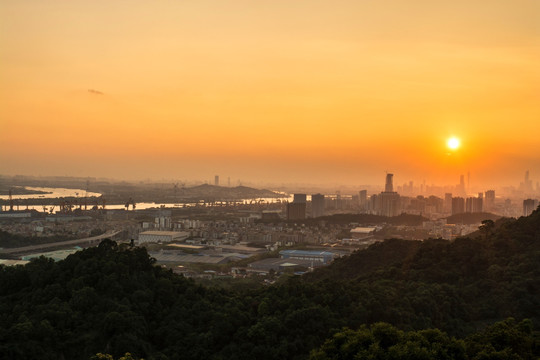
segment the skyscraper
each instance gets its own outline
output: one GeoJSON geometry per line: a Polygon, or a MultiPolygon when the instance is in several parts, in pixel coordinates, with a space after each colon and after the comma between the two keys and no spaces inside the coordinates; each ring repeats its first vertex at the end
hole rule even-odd
{"type": "Polygon", "coordinates": [[[287,219],[291,220],[306,219],[306,208],[307,198],[306,194],[293,194],[293,202],[287,204],[287,219]]]}
{"type": "Polygon", "coordinates": [[[215,180],[214,178],[215,182],[214,180],[215,183],[215,186],[219,186],[219,175],[215,175],[215,180]]]}
{"type": "Polygon", "coordinates": [[[452,209],[452,193],[445,193],[444,204],[444,211],[447,213],[451,213],[452,209]]]}
{"type": "Polygon", "coordinates": [[[527,199],[523,201],[523,216],[529,216],[533,211],[537,209],[539,202],[537,199],[527,199]]]}
{"type": "Polygon", "coordinates": [[[290,220],[298,220],[305,219],[306,217],[306,203],[297,203],[293,202],[287,204],[287,219],[290,220]]]}
{"type": "Polygon", "coordinates": [[[293,197],[293,202],[296,203],[306,203],[307,201],[307,195],[305,194],[294,194],[293,197]]]}
{"type": "Polygon", "coordinates": [[[324,216],[325,206],[325,199],[324,195],[320,194],[313,194],[311,198],[312,198],[312,217],[314,218],[324,216]]]}
{"type": "Polygon", "coordinates": [[[532,180],[529,179],[529,170],[527,170],[525,174],[524,181],[524,182],[520,184],[520,190],[524,192],[526,194],[532,194],[534,189],[533,188],[533,184],[532,180]]]}
{"type": "Polygon", "coordinates": [[[490,211],[494,209],[495,197],[495,190],[487,190],[485,193],[485,200],[484,207],[485,211],[490,211]]]}
{"type": "Polygon", "coordinates": [[[389,173],[386,175],[385,192],[393,192],[393,174],[389,173]]]}
{"type": "Polygon", "coordinates": [[[360,210],[363,211],[367,210],[367,190],[361,190],[359,193],[359,202],[360,210]]]}
{"type": "Polygon", "coordinates": [[[386,176],[385,191],[380,194],[379,198],[380,204],[380,210],[379,215],[390,217],[399,215],[400,210],[400,197],[398,193],[393,191],[393,174],[387,174],[386,176]]]}
{"type": "Polygon", "coordinates": [[[459,195],[464,196],[466,195],[466,189],[465,184],[464,175],[460,175],[460,184],[458,186],[458,191],[457,191],[459,195]]]}
{"type": "Polygon", "coordinates": [[[465,212],[465,202],[464,198],[460,197],[453,197],[452,200],[452,215],[463,213],[465,212]]]}
{"type": "Polygon", "coordinates": [[[466,212],[471,213],[482,212],[483,210],[483,198],[478,198],[470,197],[466,199],[466,212]]]}

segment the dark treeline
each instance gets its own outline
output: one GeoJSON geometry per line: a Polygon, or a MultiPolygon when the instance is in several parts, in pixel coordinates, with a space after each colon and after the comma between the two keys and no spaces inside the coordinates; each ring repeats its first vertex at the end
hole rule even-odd
{"type": "Polygon", "coordinates": [[[465,339],[456,339],[437,329],[429,329],[404,332],[387,323],[376,323],[369,327],[364,325],[355,331],[347,329],[336,333],[319,348],[311,352],[310,360],[330,360],[339,359],[346,360],[369,359],[392,360],[413,359],[417,360],[426,359],[449,360],[486,359],[534,359],[538,351],[538,342],[533,333],[531,321],[526,319],[518,323],[512,317],[496,323],[482,331],[469,336],[465,339]]]}
{"type": "Polygon", "coordinates": [[[78,252],[57,263],[44,258],[34,260],[25,266],[0,267],[0,359],[87,359],[98,353],[110,354],[116,358],[128,352],[139,358],[156,359],[300,359],[404,358],[432,359],[443,358],[476,359],[531,359],[540,357],[539,329],[540,319],[540,210],[530,216],[497,224],[486,222],[477,237],[458,239],[452,242],[441,240],[411,241],[389,240],[335,261],[332,265],[302,277],[281,278],[277,284],[257,290],[228,290],[202,287],[189,280],[156,266],[144,248],[124,248],[107,239],[97,247],[78,252]]]}
{"type": "Polygon", "coordinates": [[[500,216],[491,213],[483,212],[475,212],[473,213],[461,213],[452,215],[446,218],[448,224],[477,224],[484,220],[490,220],[495,221],[501,218],[500,216]]]}
{"type": "Polygon", "coordinates": [[[15,234],[0,230],[0,248],[11,248],[43,244],[71,240],[75,239],[76,237],[72,235],[62,235],[40,236],[26,236],[15,234]]]}
{"type": "MultiPolygon", "coordinates": [[[[372,225],[386,223],[386,224],[415,226],[422,225],[422,221],[428,221],[428,219],[419,215],[407,214],[404,213],[397,216],[391,217],[369,214],[337,214],[313,218],[289,220],[284,222],[311,225],[316,225],[322,222],[326,224],[335,224],[344,225],[352,223],[370,224],[372,225]]],[[[270,219],[266,220],[256,220],[260,223],[268,223],[283,222],[281,219],[270,219]]]]}

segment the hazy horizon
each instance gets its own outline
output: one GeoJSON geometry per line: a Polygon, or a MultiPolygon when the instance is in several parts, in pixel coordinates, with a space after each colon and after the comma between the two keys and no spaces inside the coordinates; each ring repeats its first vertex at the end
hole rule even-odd
{"type": "MultiPolygon", "coordinates": [[[[341,191],[345,194],[354,194],[361,190],[368,189],[368,194],[377,193],[384,190],[384,173],[382,178],[376,179],[373,183],[365,182],[348,183],[336,181],[330,182],[295,182],[284,179],[280,181],[255,181],[248,179],[243,179],[230,178],[230,187],[243,186],[265,188],[272,190],[285,190],[312,193],[322,192],[328,194],[333,194],[337,191],[341,191]]],[[[131,179],[100,176],[91,176],[51,175],[19,174],[14,175],[0,174],[0,178],[21,176],[41,180],[56,178],[60,180],[74,178],[81,181],[89,181],[90,185],[94,181],[103,181],[120,184],[124,182],[135,184],[164,184],[190,187],[205,184],[214,185],[214,177],[208,179],[200,178],[135,178],[131,179]]],[[[394,175],[394,190],[398,191],[404,185],[409,185],[409,181],[413,181],[414,189],[412,193],[417,194],[436,195],[434,194],[453,190],[458,191],[459,179],[454,183],[433,183],[402,179],[394,175]],[[429,190],[420,191],[421,186],[427,186],[429,190]]],[[[489,190],[497,190],[499,196],[502,189],[507,196],[512,188],[517,192],[524,178],[518,179],[513,183],[492,185],[476,181],[472,179],[468,187],[467,174],[463,174],[465,178],[465,183],[469,194],[472,195],[489,190]]],[[[529,175],[534,191],[538,192],[535,186],[540,182],[540,178],[529,175]]],[[[219,186],[229,187],[228,177],[220,177],[219,186]]],[[[411,193],[408,189],[405,194],[410,195],[411,193]]]]}
{"type": "Polygon", "coordinates": [[[518,186],[527,169],[535,183],[540,179],[540,3],[532,0],[508,1],[501,0],[437,2],[423,0],[374,2],[343,1],[249,2],[245,0],[149,3],[141,0],[125,2],[8,0],[0,3],[0,110],[0,174],[90,176],[129,180],[168,179],[211,181],[218,174],[225,185],[229,176],[232,183],[341,184],[383,184],[385,171],[394,173],[396,186],[408,182],[448,185],[459,184],[459,176],[471,172],[471,186],[518,186]],[[452,135],[460,139],[460,146],[452,151],[445,143],[452,135]]]}

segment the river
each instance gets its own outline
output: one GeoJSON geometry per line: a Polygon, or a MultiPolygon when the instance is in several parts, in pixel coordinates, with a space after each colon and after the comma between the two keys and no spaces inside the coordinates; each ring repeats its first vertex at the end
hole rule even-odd
{"type": "MultiPolygon", "coordinates": [[[[87,197],[101,197],[101,193],[90,192],[86,193],[86,191],[81,189],[53,188],[42,187],[25,187],[26,189],[44,192],[48,194],[34,194],[12,195],[12,199],[16,200],[33,199],[45,199],[67,197],[74,197],[83,200],[86,194],[87,197]]],[[[141,210],[153,208],[177,208],[201,206],[220,206],[226,204],[226,202],[216,202],[212,204],[202,201],[197,201],[182,203],[164,203],[146,202],[136,203],[135,210],[141,210]]],[[[240,199],[233,202],[237,204],[264,203],[270,203],[280,201],[287,201],[291,202],[294,196],[284,194],[284,198],[264,198],[240,199]]],[[[22,210],[31,209],[39,211],[44,211],[44,205],[39,205],[14,204],[14,210],[22,210]]],[[[124,204],[106,204],[106,209],[125,209],[124,204]]],[[[59,206],[45,205],[48,212],[59,210],[59,206]]],[[[0,199],[9,200],[9,195],[0,195],[0,199]]],[[[91,209],[95,204],[88,204],[86,209],[91,209]]],[[[8,210],[10,205],[4,205],[2,210],[8,210]]]]}
{"type": "MultiPolygon", "coordinates": [[[[20,199],[45,199],[49,198],[72,197],[79,197],[84,198],[86,193],[87,197],[99,197],[103,194],[99,193],[91,192],[85,193],[87,192],[82,189],[54,188],[44,187],[23,187],[28,190],[32,190],[36,191],[47,192],[46,194],[32,194],[12,195],[13,200],[20,199]]],[[[9,200],[9,195],[0,195],[0,199],[5,200],[9,200]]]]}

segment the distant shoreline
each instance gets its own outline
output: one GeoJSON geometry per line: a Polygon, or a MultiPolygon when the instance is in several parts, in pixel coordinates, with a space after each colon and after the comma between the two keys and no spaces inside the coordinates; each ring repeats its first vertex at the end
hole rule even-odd
{"type": "Polygon", "coordinates": [[[30,190],[23,186],[15,186],[7,189],[5,188],[0,189],[0,195],[9,195],[9,191],[11,190],[11,194],[14,195],[30,195],[51,194],[52,192],[36,190],[30,190]]]}

